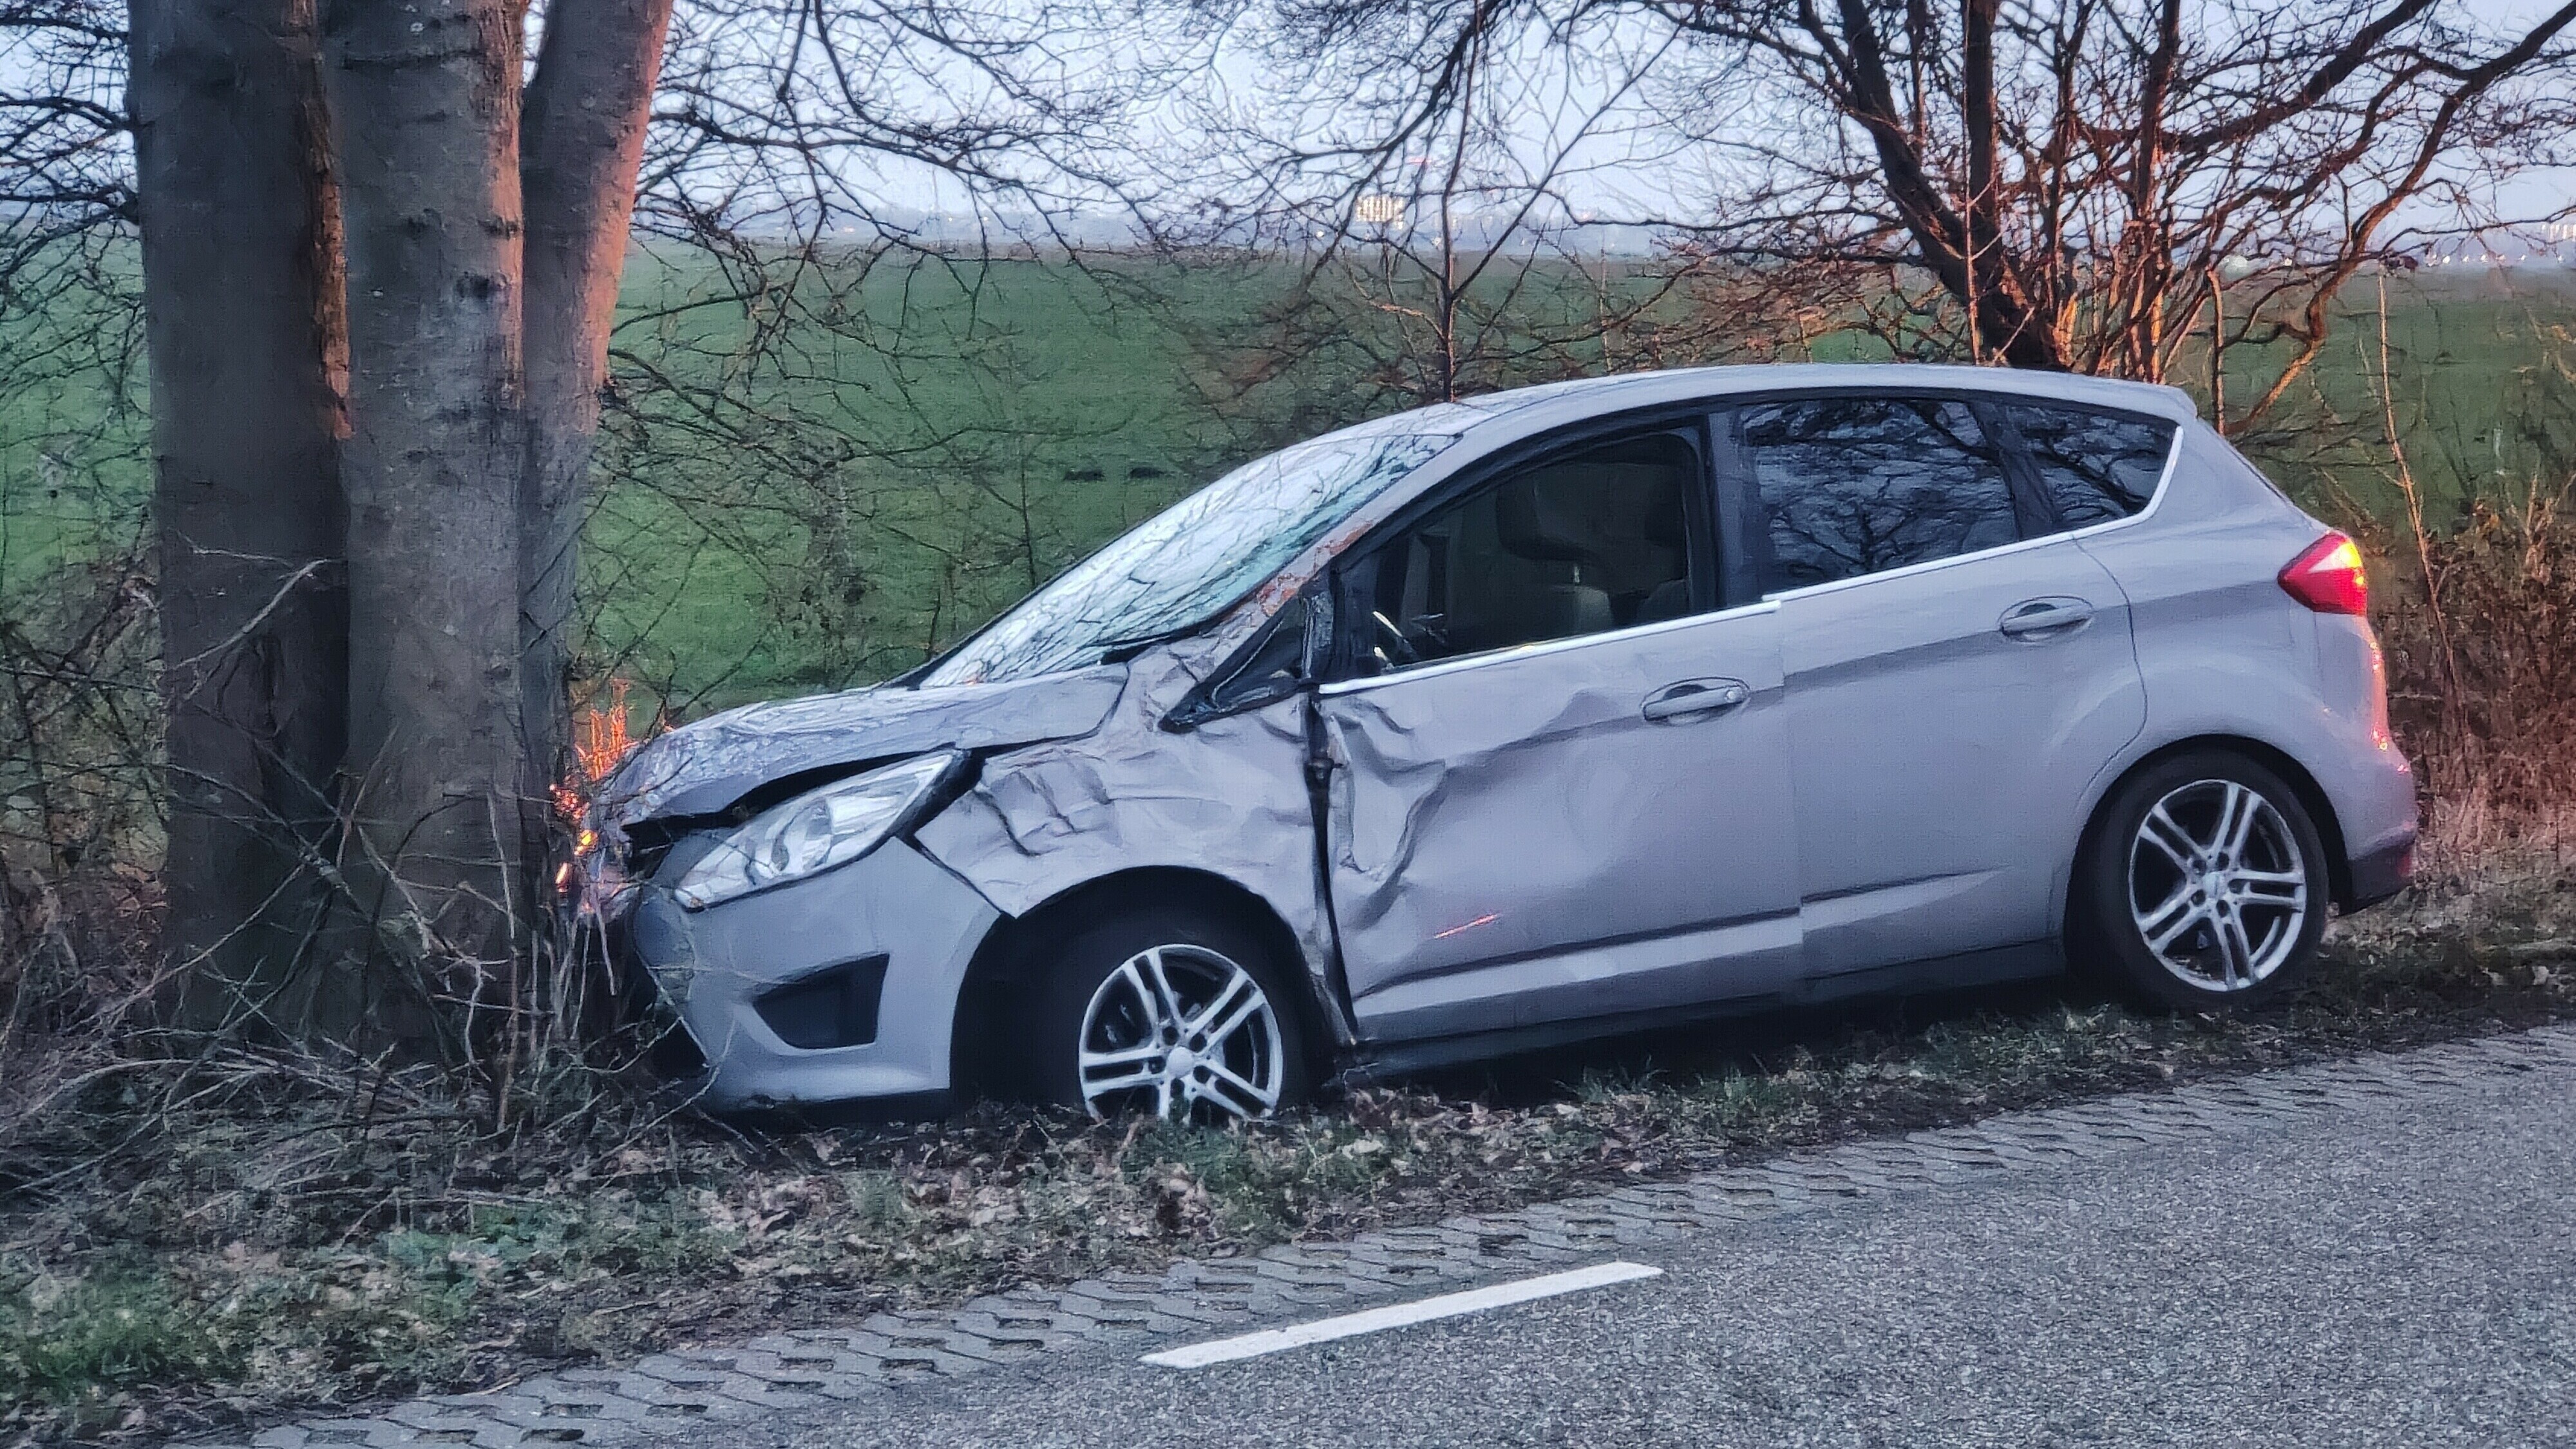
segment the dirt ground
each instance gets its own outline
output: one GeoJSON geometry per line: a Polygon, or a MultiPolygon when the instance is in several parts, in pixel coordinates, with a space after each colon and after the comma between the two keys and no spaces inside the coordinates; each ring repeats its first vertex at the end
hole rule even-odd
{"type": "Polygon", "coordinates": [[[88,1113],[28,1138],[37,1150],[0,1173],[0,1444],[215,1434],[427,1392],[491,1387],[531,1373],[957,1300],[1004,1287],[1524,1203],[1605,1181],[1675,1175],[1796,1146],[1963,1121],[1990,1113],[2576,1016],[2576,877],[2554,865],[2473,889],[2425,890],[2335,927],[2317,980],[2298,996],[2241,1018],[2205,1019],[2142,1013],[2074,982],[1761,1016],[1330,1095],[1289,1119],[1233,1132],[1087,1120],[991,1105],[943,1122],[750,1132],[678,1109],[627,1081],[600,1082],[495,1134],[488,1115],[425,1084],[246,1056],[103,1084],[88,1113]]]}

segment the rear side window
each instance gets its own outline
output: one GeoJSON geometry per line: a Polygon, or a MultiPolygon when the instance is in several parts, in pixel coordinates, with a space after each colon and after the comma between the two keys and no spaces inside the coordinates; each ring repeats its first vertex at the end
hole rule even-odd
{"type": "Polygon", "coordinates": [[[1737,455],[1757,518],[1748,521],[1747,564],[1765,594],[1851,578],[2007,545],[2020,538],[2013,493],[2002,458],[1968,406],[1956,400],[1891,397],[1831,397],[1750,406],[1737,413],[1737,455]]]}
{"type": "Polygon", "coordinates": [[[2071,529],[2134,516],[2148,504],[2164,471],[2174,430],[2169,422],[2100,413],[2075,407],[2017,402],[2003,405],[2014,430],[2022,436],[2041,483],[2064,526],[2071,529]]]}

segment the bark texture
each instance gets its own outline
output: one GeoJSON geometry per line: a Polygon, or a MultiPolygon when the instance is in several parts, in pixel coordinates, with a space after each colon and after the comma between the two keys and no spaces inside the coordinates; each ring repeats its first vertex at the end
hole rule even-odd
{"type": "Polygon", "coordinates": [[[520,761],[518,484],[525,450],[519,147],[520,9],[505,0],[322,0],[323,70],[346,225],[352,428],[342,468],[349,509],[351,673],[348,707],[352,804],[376,918],[401,951],[450,968],[439,986],[476,1000],[513,958],[531,916],[521,843],[528,831],[520,761]]]}
{"type": "Polygon", "coordinates": [[[309,863],[327,854],[333,834],[332,783],[342,756],[348,655],[338,452],[344,427],[339,239],[318,99],[312,0],[133,0],[128,106],[134,125],[154,431],[169,795],[167,960],[184,974],[186,1016],[207,1027],[254,1008],[288,1031],[311,1004],[308,978],[294,973],[322,897],[309,863]]]}
{"type": "Polygon", "coordinates": [[[528,452],[519,495],[522,609],[521,712],[534,791],[566,776],[568,677],[582,492],[597,432],[610,336],[654,88],[672,0],[557,0],[548,8],[536,75],[525,94],[521,177],[527,228],[525,328],[528,452]]]}
{"type": "Polygon", "coordinates": [[[581,487],[599,422],[607,347],[671,0],[555,0],[537,78],[522,96],[521,0],[133,0],[132,52],[159,476],[172,789],[170,954],[198,982],[201,1020],[259,1000],[286,1030],[433,1043],[438,995],[481,1003],[502,990],[535,935],[552,783],[565,774],[567,681],[581,487]],[[390,954],[420,991],[390,1007],[360,990],[354,961],[316,970],[282,996],[291,961],[390,954]],[[338,857],[354,911],[325,922],[321,863],[338,857]]]}

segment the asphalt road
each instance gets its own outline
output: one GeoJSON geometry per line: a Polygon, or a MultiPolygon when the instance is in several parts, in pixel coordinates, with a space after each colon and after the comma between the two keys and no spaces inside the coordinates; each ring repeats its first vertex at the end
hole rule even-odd
{"type": "Polygon", "coordinates": [[[1663,1276],[1193,1371],[1144,1366],[1128,1355],[1068,1355],[944,1384],[906,1385],[852,1408],[694,1434],[695,1449],[888,1445],[1096,1446],[1551,1445],[2576,1445],[2576,1069],[2558,1065],[2484,1092],[2352,1112],[2130,1153],[2060,1171],[2026,1173],[1715,1229],[1636,1257],[1663,1276]]]}

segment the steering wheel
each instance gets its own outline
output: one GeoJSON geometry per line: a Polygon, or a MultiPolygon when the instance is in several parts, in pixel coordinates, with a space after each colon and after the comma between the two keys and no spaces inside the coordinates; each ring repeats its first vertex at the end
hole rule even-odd
{"type": "Polygon", "coordinates": [[[1380,637],[1380,643],[1376,651],[1380,658],[1392,666],[1420,662],[1421,656],[1415,645],[1396,624],[1381,612],[1372,611],[1371,616],[1380,637]]]}

